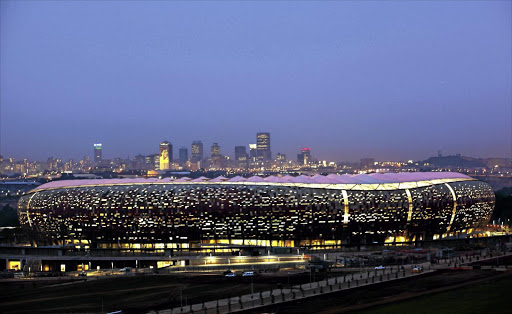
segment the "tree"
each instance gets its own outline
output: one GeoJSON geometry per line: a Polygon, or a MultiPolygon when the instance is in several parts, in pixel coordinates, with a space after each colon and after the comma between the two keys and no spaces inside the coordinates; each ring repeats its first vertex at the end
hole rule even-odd
{"type": "Polygon", "coordinates": [[[499,220],[505,224],[509,224],[512,223],[512,187],[508,187],[495,192],[496,196],[495,208],[491,218],[491,222],[495,220],[496,224],[499,220]]]}
{"type": "Polygon", "coordinates": [[[16,209],[11,207],[8,203],[0,210],[0,227],[16,227],[20,226],[16,209]]]}

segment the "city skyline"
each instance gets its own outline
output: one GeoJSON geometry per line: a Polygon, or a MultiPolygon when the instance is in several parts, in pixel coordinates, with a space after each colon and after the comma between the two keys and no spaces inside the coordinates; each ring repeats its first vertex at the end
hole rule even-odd
{"type": "Polygon", "coordinates": [[[235,146],[253,143],[254,134],[261,131],[272,133],[272,154],[283,153],[293,157],[304,147],[310,147],[314,155],[326,160],[357,160],[368,157],[384,160],[422,159],[436,155],[438,150],[451,154],[485,157],[510,157],[512,84],[511,43],[511,2],[400,2],[240,3],[127,2],[120,5],[98,2],[27,2],[1,1],[0,6],[0,111],[0,155],[6,157],[42,159],[55,155],[78,159],[91,154],[91,143],[102,143],[105,158],[153,153],[156,143],[168,140],[176,147],[189,146],[193,140],[201,139],[207,149],[216,141],[231,157],[235,146]]]}
{"type": "MultiPolygon", "coordinates": [[[[4,155],[0,154],[4,159],[9,158],[13,158],[17,160],[27,159],[31,161],[44,161],[50,158],[56,158],[64,160],[80,160],[86,157],[95,162],[102,160],[111,160],[117,158],[134,160],[137,156],[155,156],[160,160],[160,148],[163,143],[170,145],[169,152],[169,162],[173,161],[177,163],[180,159],[180,150],[187,149],[188,160],[195,162],[212,157],[211,150],[214,145],[220,149],[220,156],[226,156],[233,160],[237,160],[237,148],[244,147],[246,150],[247,157],[249,157],[250,146],[254,145],[256,151],[256,145],[251,142],[230,147],[224,146],[222,142],[211,142],[211,143],[196,139],[187,145],[183,143],[175,144],[172,140],[159,142],[154,145],[153,150],[145,152],[140,151],[132,153],[126,156],[117,155],[113,152],[109,152],[108,147],[103,143],[95,142],[91,143],[92,147],[82,149],[83,153],[65,153],[62,155],[49,155],[38,158],[30,156],[17,156],[13,154],[9,155],[4,155]],[[201,158],[194,158],[193,146],[199,143],[204,146],[201,152],[201,158]],[[188,151],[193,152],[188,156],[188,151]],[[99,151],[99,158],[96,157],[99,151]]],[[[318,161],[345,162],[352,162],[359,163],[361,160],[370,159],[377,161],[420,161],[425,160],[431,157],[442,156],[465,156],[473,158],[489,158],[510,159],[510,156],[465,155],[454,151],[432,150],[431,154],[414,158],[408,156],[404,156],[396,158],[380,158],[374,155],[362,155],[353,159],[332,159],[324,158],[309,147],[300,146],[297,150],[289,153],[283,151],[278,148],[272,154],[271,160],[278,160],[280,155],[288,156],[287,160],[295,160],[307,150],[311,156],[307,158],[318,161]]]]}

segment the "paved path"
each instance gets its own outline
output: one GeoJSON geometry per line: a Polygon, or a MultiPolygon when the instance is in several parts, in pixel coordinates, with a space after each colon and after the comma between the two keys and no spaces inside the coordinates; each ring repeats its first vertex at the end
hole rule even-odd
{"type": "Polygon", "coordinates": [[[400,279],[407,277],[418,276],[426,273],[433,272],[433,270],[427,270],[422,273],[411,273],[411,269],[408,265],[405,270],[401,270],[396,267],[392,269],[376,270],[335,277],[326,280],[294,286],[287,288],[270,290],[259,293],[249,294],[197,304],[149,313],[167,314],[176,313],[190,313],[194,312],[209,313],[222,313],[235,312],[304,298],[313,297],[322,294],[334,292],[377,283],[400,279]]]}

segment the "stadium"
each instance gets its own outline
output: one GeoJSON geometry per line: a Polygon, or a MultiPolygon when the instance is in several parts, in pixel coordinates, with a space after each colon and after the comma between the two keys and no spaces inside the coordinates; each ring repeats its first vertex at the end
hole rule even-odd
{"type": "Polygon", "coordinates": [[[20,223],[36,245],[61,244],[81,244],[93,248],[121,248],[183,249],[213,245],[250,245],[272,247],[337,247],[345,245],[372,243],[390,243],[431,240],[472,233],[485,226],[489,220],[494,206],[494,193],[488,184],[459,173],[447,172],[411,172],[399,173],[344,175],[286,176],[217,178],[143,179],[115,179],[55,181],[44,184],[24,194],[18,204],[20,223]]]}

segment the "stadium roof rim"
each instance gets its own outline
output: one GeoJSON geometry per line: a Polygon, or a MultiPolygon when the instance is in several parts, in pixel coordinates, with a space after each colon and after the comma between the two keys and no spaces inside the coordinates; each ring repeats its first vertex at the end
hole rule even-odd
{"type": "Polygon", "coordinates": [[[344,190],[387,190],[408,189],[453,182],[477,180],[463,174],[450,172],[427,172],[425,173],[411,173],[416,175],[414,176],[405,173],[358,175],[330,175],[326,176],[316,175],[312,177],[305,176],[291,177],[282,177],[272,176],[264,178],[254,176],[247,179],[239,177],[235,180],[222,178],[225,180],[217,178],[209,180],[205,180],[205,178],[196,179],[184,178],[173,180],[169,178],[159,179],[107,179],[85,180],[71,180],[53,181],[42,185],[32,190],[28,193],[50,190],[70,188],[78,188],[100,186],[150,185],[231,185],[254,186],[282,186],[344,190]],[[414,178],[419,180],[410,180],[414,178]]]}

